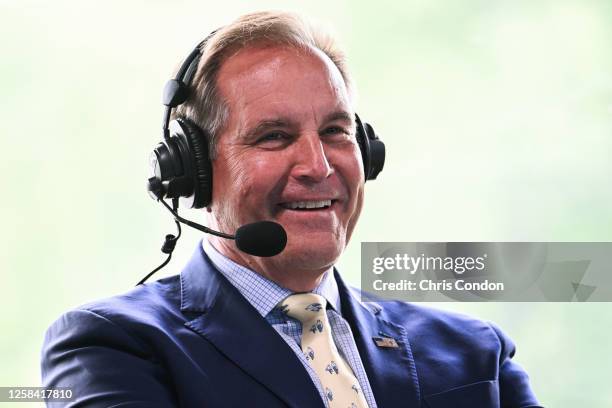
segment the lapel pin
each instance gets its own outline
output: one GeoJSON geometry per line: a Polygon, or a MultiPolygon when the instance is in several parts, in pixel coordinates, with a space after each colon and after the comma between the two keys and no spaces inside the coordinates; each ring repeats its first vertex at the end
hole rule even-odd
{"type": "Polygon", "coordinates": [[[372,338],[377,346],[383,348],[399,348],[399,346],[395,339],[388,337],[374,337],[372,338]]]}

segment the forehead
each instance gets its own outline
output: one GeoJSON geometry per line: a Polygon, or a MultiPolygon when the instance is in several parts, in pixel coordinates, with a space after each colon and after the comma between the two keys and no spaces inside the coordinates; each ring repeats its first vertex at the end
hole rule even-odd
{"type": "Polygon", "coordinates": [[[343,78],[337,67],[324,53],[316,49],[303,50],[287,46],[262,46],[246,47],[227,59],[221,66],[217,79],[219,92],[230,108],[230,116],[234,117],[252,114],[256,115],[291,114],[307,114],[306,110],[317,113],[340,108],[349,109],[349,97],[343,78]]]}

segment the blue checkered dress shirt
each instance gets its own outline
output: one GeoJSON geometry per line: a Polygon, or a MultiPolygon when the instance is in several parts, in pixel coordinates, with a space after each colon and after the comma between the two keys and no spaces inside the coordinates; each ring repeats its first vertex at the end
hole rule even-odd
{"type": "MultiPolygon", "coordinates": [[[[280,286],[267,278],[253,271],[234,262],[217,251],[205,238],[203,242],[203,249],[216,267],[245,298],[272,326],[293,350],[307,371],[318,390],[322,400],[328,406],[323,389],[316,373],[306,359],[300,347],[302,327],[299,321],[288,316],[275,307],[293,292],[280,286]]],[[[324,275],[320,283],[313,292],[324,297],[328,302],[327,315],[331,326],[333,339],[341,355],[351,367],[358,381],[370,408],[376,408],[376,403],[360,357],[349,325],[341,314],[339,292],[331,268],[324,275]]]]}

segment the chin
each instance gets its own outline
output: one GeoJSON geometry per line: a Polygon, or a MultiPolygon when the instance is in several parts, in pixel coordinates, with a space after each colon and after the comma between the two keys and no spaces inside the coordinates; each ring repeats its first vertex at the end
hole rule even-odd
{"type": "Polygon", "coordinates": [[[285,258],[286,263],[297,269],[304,270],[313,270],[326,269],[336,263],[344,248],[344,242],[337,239],[321,239],[313,234],[313,236],[303,238],[295,240],[288,240],[287,246],[280,256],[285,258]]]}

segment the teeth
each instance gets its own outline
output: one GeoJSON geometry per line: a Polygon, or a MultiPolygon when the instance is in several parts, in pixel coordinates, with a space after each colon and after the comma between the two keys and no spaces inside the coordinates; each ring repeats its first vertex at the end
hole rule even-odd
{"type": "Polygon", "coordinates": [[[324,200],[322,201],[303,201],[288,203],[284,203],[283,206],[290,209],[306,209],[321,208],[325,208],[331,206],[331,200],[324,200]]]}

